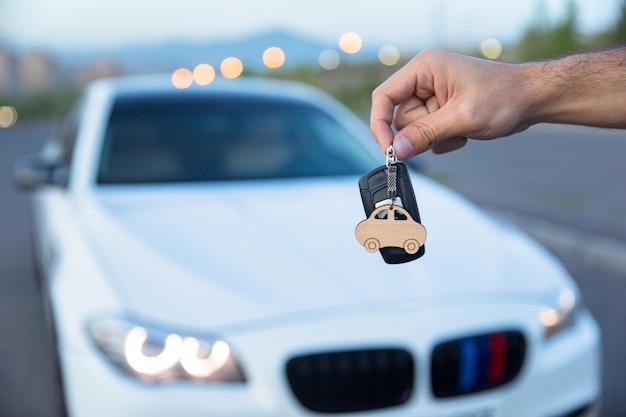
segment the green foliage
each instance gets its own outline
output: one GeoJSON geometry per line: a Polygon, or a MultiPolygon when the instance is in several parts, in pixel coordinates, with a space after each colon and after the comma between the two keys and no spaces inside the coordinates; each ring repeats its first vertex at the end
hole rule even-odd
{"type": "Polygon", "coordinates": [[[65,89],[61,90],[54,90],[32,93],[27,95],[10,98],[6,97],[0,97],[0,103],[10,105],[15,107],[19,115],[20,119],[57,119],[64,116],[69,110],[78,97],[79,91],[71,89],[65,89]]]}
{"type": "Polygon", "coordinates": [[[611,42],[615,45],[622,45],[626,43],[626,0],[622,0],[621,7],[620,15],[616,23],[610,32],[610,38],[611,42]]]}
{"type": "Polygon", "coordinates": [[[531,61],[551,58],[578,50],[584,47],[580,41],[580,37],[577,25],[578,15],[578,9],[575,0],[569,0],[567,4],[567,8],[565,16],[562,20],[555,23],[551,23],[547,16],[545,0],[541,0],[538,4],[538,7],[535,19],[530,25],[516,47],[518,59],[522,61],[531,61]]]}
{"type": "Polygon", "coordinates": [[[586,36],[582,36],[578,28],[578,10],[575,0],[569,0],[565,15],[561,20],[554,23],[550,22],[546,14],[545,0],[540,0],[534,20],[529,26],[515,48],[515,54],[518,61],[530,61],[554,58],[569,53],[587,49],[599,49],[626,44],[626,0],[621,0],[620,12],[614,24],[604,31],[586,36]]]}
{"type": "Polygon", "coordinates": [[[358,115],[364,118],[368,118],[370,110],[372,92],[377,86],[394,72],[401,67],[398,65],[391,67],[385,67],[377,63],[354,65],[341,67],[326,74],[327,79],[322,88],[340,101],[358,115]],[[334,82],[330,82],[331,77],[335,78],[334,82]]]}

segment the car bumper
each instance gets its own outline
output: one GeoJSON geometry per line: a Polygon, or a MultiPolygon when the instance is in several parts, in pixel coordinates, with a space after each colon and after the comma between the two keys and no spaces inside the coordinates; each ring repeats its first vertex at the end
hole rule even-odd
{"type": "MultiPolygon", "coordinates": [[[[536,323],[525,322],[521,317],[533,317],[534,308],[520,306],[495,315],[492,307],[464,308],[443,311],[429,310],[409,314],[399,311],[392,313],[341,314],[324,319],[287,321],[270,329],[243,328],[232,332],[227,339],[236,350],[247,379],[245,383],[221,384],[198,384],[183,382],[164,384],[146,384],[130,377],[112,365],[89,343],[66,344],[61,353],[67,406],[70,417],[127,416],[246,416],[309,416],[318,414],[306,409],[293,395],[285,374],[285,364],[290,357],[303,353],[364,347],[397,346],[410,351],[414,357],[416,373],[414,391],[407,402],[398,406],[364,412],[368,417],[517,417],[560,417],[596,404],[600,396],[600,337],[597,324],[587,311],[579,312],[575,325],[546,340],[536,323]],[[506,385],[482,392],[449,398],[435,398],[432,392],[429,373],[433,342],[469,332],[513,327],[521,330],[527,338],[527,349],[524,364],[518,376],[506,385]],[[433,327],[433,322],[442,323],[433,327]]],[[[579,417],[595,416],[598,409],[592,407],[579,417]]]]}

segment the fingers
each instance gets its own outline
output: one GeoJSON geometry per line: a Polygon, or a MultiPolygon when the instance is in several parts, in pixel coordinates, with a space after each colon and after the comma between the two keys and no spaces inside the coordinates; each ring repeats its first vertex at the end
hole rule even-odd
{"type": "Polygon", "coordinates": [[[375,92],[372,97],[372,102],[370,120],[370,129],[372,134],[377,141],[382,151],[385,152],[388,147],[392,144],[393,138],[392,123],[395,105],[396,105],[391,98],[385,95],[379,94],[375,92]]]}
{"type": "Polygon", "coordinates": [[[393,143],[396,151],[400,158],[405,159],[418,153],[422,152],[423,145],[414,146],[412,142],[431,143],[430,147],[434,153],[442,153],[451,151],[459,148],[463,146],[467,140],[461,141],[462,137],[446,140],[441,143],[437,143],[438,139],[437,135],[428,124],[422,123],[415,123],[429,114],[433,113],[439,110],[439,103],[435,95],[424,101],[415,96],[411,97],[406,101],[397,106],[394,116],[393,125],[400,132],[393,143]],[[415,125],[403,131],[403,129],[412,124],[413,122],[415,125]],[[409,129],[416,133],[408,133],[409,129]],[[415,139],[416,136],[421,139],[415,139]]]}
{"type": "Polygon", "coordinates": [[[453,111],[447,105],[437,110],[411,122],[398,131],[393,143],[398,158],[402,159],[406,159],[428,150],[432,149],[434,153],[443,153],[458,149],[466,144],[467,139],[463,137],[462,132],[456,130],[457,126],[457,121],[453,111]]]}
{"type": "MultiPolygon", "coordinates": [[[[394,118],[394,127],[399,131],[414,122],[429,114],[434,113],[440,109],[439,103],[436,96],[432,95],[425,102],[414,96],[405,102],[397,106],[394,118]]],[[[423,125],[417,129],[422,136],[429,137],[427,140],[432,143],[430,150],[436,154],[441,154],[453,151],[462,148],[467,142],[467,138],[462,136],[446,138],[438,137],[438,133],[427,125],[423,125]]],[[[409,139],[405,137],[397,142],[396,147],[399,143],[401,153],[412,154],[416,152],[414,146],[403,141],[409,139]]]]}
{"type": "Polygon", "coordinates": [[[422,100],[415,96],[412,96],[403,103],[402,103],[396,107],[393,119],[393,125],[395,129],[400,130],[412,122],[425,116],[430,112],[427,105],[422,100]]]}
{"type": "Polygon", "coordinates": [[[370,130],[384,152],[392,143],[399,158],[406,159],[430,149],[437,153],[447,152],[465,146],[467,133],[460,131],[458,118],[453,117],[458,111],[458,105],[451,104],[455,83],[448,80],[450,75],[444,64],[458,61],[458,58],[452,55],[435,52],[422,52],[372,92],[372,104],[370,122],[370,130]],[[394,138],[392,126],[399,131],[394,138]]]}
{"type": "Polygon", "coordinates": [[[370,117],[370,128],[373,135],[379,144],[384,153],[390,144],[391,145],[394,137],[392,127],[396,106],[411,99],[416,87],[416,79],[405,66],[389,78],[373,91],[372,96],[372,103],[370,117]]]}

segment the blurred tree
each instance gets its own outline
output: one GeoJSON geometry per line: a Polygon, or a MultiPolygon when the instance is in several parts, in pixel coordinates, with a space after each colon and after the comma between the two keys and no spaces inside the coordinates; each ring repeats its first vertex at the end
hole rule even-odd
{"type": "Polygon", "coordinates": [[[621,5],[621,12],[612,32],[612,42],[615,44],[622,44],[626,43],[626,0],[622,0],[621,5]]]}
{"type": "Polygon", "coordinates": [[[34,119],[51,120],[61,118],[65,116],[78,97],[80,92],[73,89],[54,89],[56,90],[43,91],[17,97],[6,97],[0,96],[0,104],[4,104],[13,106],[17,109],[20,119],[34,119]]]}
{"type": "Polygon", "coordinates": [[[622,46],[626,45],[626,0],[621,0],[620,10],[615,21],[611,26],[611,27],[605,30],[591,35],[585,41],[587,47],[595,49],[599,49],[621,45],[622,46]]]}
{"type": "Polygon", "coordinates": [[[271,77],[276,78],[293,80],[312,85],[328,93],[345,105],[358,115],[364,118],[368,118],[370,108],[372,91],[384,80],[409,60],[403,57],[399,63],[391,67],[382,65],[377,60],[376,62],[342,65],[335,69],[329,70],[309,66],[296,68],[285,71],[272,72],[271,77]]]}
{"type": "Polygon", "coordinates": [[[568,0],[565,16],[562,20],[554,24],[551,23],[547,15],[545,0],[541,0],[538,4],[534,21],[532,22],[519,42],[517,48],[517,56],[519,60],[524,61],[538,60],[552,58],[584,47],[579,41],[578,24],[578,8],[575,0],[568,0]]]}
{"type": "Polygon", "coordinates": [[[569,0],[567,4],[566,15],[563,21],[559,23],[557,23],[553,30],[553,39],[552,46],[554,54],[561,54],[565,52],[571,51],[582,48],[579,42],[578,23],[578,8],[575,0],[569,0]]]}
{"type": "Polygon", "coordinates": [[[549,29],[549,23],[546,10],[545,1],[542,1],[537,4],[537,9],[535,13],[535,17],[518,43],[516,48],[517,50],[518,59],[523,61],[532,60],[542,56],[544,54],[543,49],[544,40],[549,29]]]}

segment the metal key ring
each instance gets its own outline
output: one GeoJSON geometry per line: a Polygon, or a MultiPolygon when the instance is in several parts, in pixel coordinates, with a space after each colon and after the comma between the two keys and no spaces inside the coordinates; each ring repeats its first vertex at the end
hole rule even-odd
{"type": "Polygon", "coordinates": [[[394,164],[396,163],[398,159],[395,153],[393,146],[390,145],[387,149],[386,154],[386,166],[389,167],[389,165],[394,164]]]}

